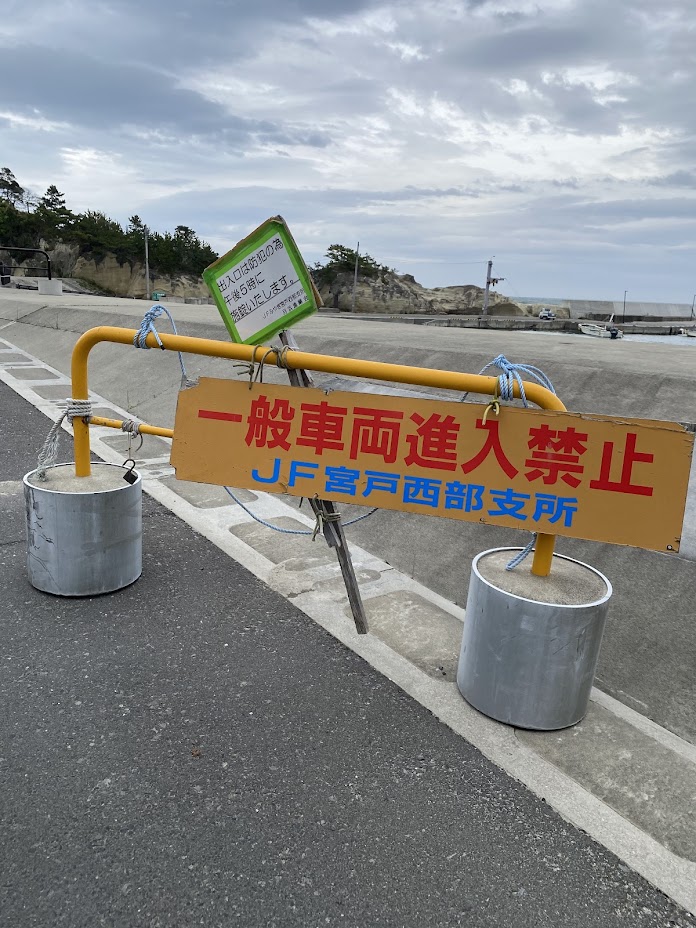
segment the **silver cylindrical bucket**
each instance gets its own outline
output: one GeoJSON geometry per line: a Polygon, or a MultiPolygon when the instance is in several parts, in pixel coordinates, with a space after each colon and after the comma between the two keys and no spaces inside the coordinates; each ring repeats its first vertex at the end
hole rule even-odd
{"type": "Polygon", "coordinates": [[[26,508],[28,545],[27,565],[30,582],[37,589],[60,596],[89,596],[115,591],[133,583],[142,573],[142,485],[140,476],[132,472],[135,482],[131,484],[124,480],[125,468],[119,465],[92,463],[90,477],[75,477],[75,464],[59,464],[45,470],[45,480],[39,479],[36,469],[23,478],[26,508]]]}
{"type": "Polygon", "coordinates": [[[590,566],[560,555],[554,555],[551,576],[544,578],[535,576],[523,568],[505,572],[505,565],[522,549],[506,548],[482,552],[473,560],[457,677],[458,689],[468,702],[487,716],[517,727],[541,730],[555,730],[573,725],[585,715],[596,668],[612,587],[606,577],[590,566]]]}

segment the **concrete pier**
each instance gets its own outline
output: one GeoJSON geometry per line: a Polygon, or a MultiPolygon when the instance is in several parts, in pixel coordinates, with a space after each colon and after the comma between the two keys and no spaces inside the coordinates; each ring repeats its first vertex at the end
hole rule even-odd
{"type": "MultiPolygon", "coordinates": [[[[564,736],[512,733],[508,739],[494,722],[483,723],[462,704],[454,679],[471,559],[483,549],[526,543],[526,533],[384,511],[348,530],[372,634],[363,646],[350,635],[345,592],[325,549],[304,539],[291,542],[252,521],[218,488],[178,483],[168,465],[168,442],[150,438],[137,457],[145,492],[165,505],[371,663],[488,756],[683,905],[696,910],[696,848],[692,806],[696,780],[696,638],[692,592],[696,584],[696,493],[690,492],[681,551],[672,556],[581,541],[559,540],[557,552],[595,566],[615,587],[588,717],[564,736]]],[[[696,427],[696,339],[653,342],[611,341],[563,333],[481,330],[405,325],[321,313],[294,330],[300,346],[308,351],[478,373],[496,354],[543,368],[569,410],[673,420],[696,427]]],[[[58,401],[70,395],[70,355],[79,333],[100,324],[137,328],[148,303],[63,295],[46,300],[34,292],[0,291],[0,379],[35,406],[55,418],[58,401]]],[[[172,426],[181,373],[174,354],[103,345],[93,351],[89,380],[100,414],[119,418],[128,414],[157,425],[172,426]]],[[[179,333],[225,339],[225,330],[213,306],[172,306],[179,333]]],[[[263,517],[312,529],[308,517],[276,496],[247,500],[263,517]]],[[[128,439],[124,434],[94,429],[93,449],[105,460],[124,461],[128,439]]],[[[189,376],[236,376],[228,362],[186,357],[189,376]]],[[[270,382],[286,382],[285,372],[267,368],[263,377],[270,382]]],[[[341,384],[341,388],[380,391],[384,384],[341,384]]],[[[328,389],[340,386],[326,377],[319,383],[328,389]]]]}

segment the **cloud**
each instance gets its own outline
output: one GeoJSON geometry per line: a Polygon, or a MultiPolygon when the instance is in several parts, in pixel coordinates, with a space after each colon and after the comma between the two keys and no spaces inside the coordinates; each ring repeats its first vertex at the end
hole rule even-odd
{"type": "Polygon", "coordinates": [[[378,260],[415,273],[428,285],[468,282],[470,262],[495,253],[499,272],[524,291],[602,296],[614,287],[617,274],[641,281],[645,298],[676,299],[693,285],[687,244],[693,241],[695,137],[696,13],[691,0],[614,0],[609,16],[605,0],[291,0],[242,5],[213,0],[136,3],[132,0],[37,0],[29,6],[10,0],[0,26],[0,139],[4,160],[23,185],[41,191],[56,182],[74,209],[99,208],[123,222],[136,211],[155,229],[185,223],[224,251],[268,215],[285,214],[309,263],[321,257],[329,244],[361,242],[378,260]],[[592,262],[593,273],[577,269],[581,262],[592,262]]]}
{"type": "Polygon", "coordinates": [[[0,60],[0,84],[12,88],[12,106],[20,110],[36,107],[44,114],[90,129],[100,129],[128,122],[176,126],[190,134],[211,130],[223,113],[220,108],[188,90],[174,88],[164,74],[154,72],[145,64],[132,64],[126,68],[115,62],[106,61],[84,52],[67,56],[56,49],[29,47],[4,48],[0,60]],[[32,67],[27,68],[27,59],[32,59],[32,67]]]}
{"type": "Polygon", "coordinates": [[[662,177],[652,178],[646,182],[659,186],[665,186],[681,188],[692,188],[696,189],[696,172],[689,170],[678,170],[662,177]]]}

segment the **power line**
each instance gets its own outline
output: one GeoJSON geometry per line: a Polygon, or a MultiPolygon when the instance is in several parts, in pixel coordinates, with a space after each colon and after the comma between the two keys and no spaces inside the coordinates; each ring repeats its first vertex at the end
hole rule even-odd
{"type": "MultiPolygon", "coordinates": [[[[451,262],[444,259],[419,259],[407,258],[404,260],[413,260],[417,263],[428,264],[445,264],[455,266],[486,264],[488,259],[482,259],[474,261],[462,262],[451,262]]],[[[384,260],[392,260],[393,256],[386,255],[384,260]]],[[[397,256],[397,260],[401,260],[404,256],[397,256]]]]}
{"type": "Polygon", "coordinates": [[[511,291],[512,295],[519,296],[519,292],[514,284],[509,277],[505,279],[507,283],[506,290],[511,291]]]}
{"type": "Polygon", "coordinates": [[[452,262],[445,260],[432,260],[422,259],[422,263],[427,264],[445,264],[454,266],[473,265],[487,264],[487,259],[483,259],[475,261],[463,262],[452,262]]]}

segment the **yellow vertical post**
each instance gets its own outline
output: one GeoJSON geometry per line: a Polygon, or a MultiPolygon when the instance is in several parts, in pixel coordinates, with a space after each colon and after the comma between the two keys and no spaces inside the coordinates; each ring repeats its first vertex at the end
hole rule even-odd
{"type": "MultiPolygon", "coordinates": [[[[75,472],[77,477],[91,476],[89,423],[83,418],[75,418],[72,422],[74,437],[75,472]]],[[[71,395],[73,399],[88,400],[88,379],[87,366],[88,356],[91,345],[85,344],[81,338],[76,345],[73,353],[71,371],[72,386],[71,395]]]]}
{"type": "Polygon", "coordinates": [[[534,555],[531,573],[535,575],[544,577],[550,574],[554,549],[555,539],[554,535],[545,534],[539,533],[535,544],[534,555]]]}
{"type": "Polygon", "coordinates": [[[72,423],[74,436],[75,472],[77,477],[91,476],[90,449],[89,426],[83,418],[78,419],[74,419],[72,423]]]}

